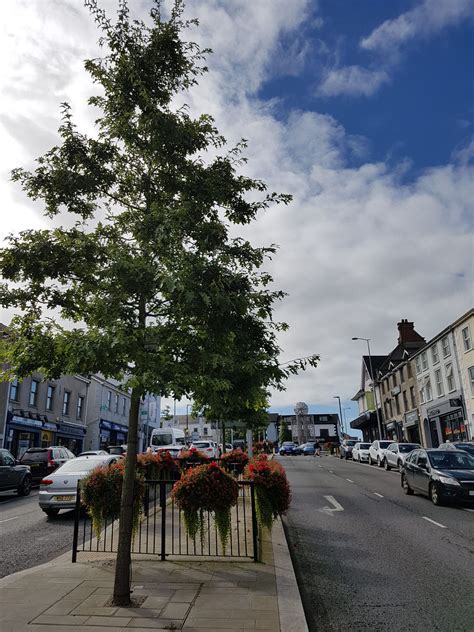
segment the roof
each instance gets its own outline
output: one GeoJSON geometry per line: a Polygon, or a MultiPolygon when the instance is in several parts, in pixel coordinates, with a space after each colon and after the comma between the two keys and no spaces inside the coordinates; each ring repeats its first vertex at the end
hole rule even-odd
{"type": "Polygon", "coordinates": [[[367,371],[371,379],[374,379],[374,374],[373,376],[370,369],[371,365],[376,377],[379,368],[383,363],[387,357],[386,355],[379,355],[373,356],[363,355],[363,361],[367,369],[367,371]]]}

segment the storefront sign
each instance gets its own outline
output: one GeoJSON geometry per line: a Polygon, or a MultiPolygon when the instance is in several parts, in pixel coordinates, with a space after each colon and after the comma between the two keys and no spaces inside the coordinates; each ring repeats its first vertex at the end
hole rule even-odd
{"type": "Polygon", "coordinates": [[[81,437],[86,433],[86,427],[74,426],[70,425],[61,423],[58,427],[58,434],[81,437]]]}
{"type": "Polygon", "coordinates": [[[418,418],[418,414],[416,410],[405,414],[405,418],[404,425],[406,427],[410,427],[416,425],[417,425],[419,419],[418,418]]]}
{"type": "Polygon", "coordinates": [[[12,418],[12,423],[31,427],[42,428],[43,424],[40,420],[32,419],[25,418],[16,416],[14,415],[12,418]]]}

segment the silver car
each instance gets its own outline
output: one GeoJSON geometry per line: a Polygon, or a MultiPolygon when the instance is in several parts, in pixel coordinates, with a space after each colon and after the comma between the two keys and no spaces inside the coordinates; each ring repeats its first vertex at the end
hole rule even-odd
{"type": "Polygon", "coordinates": [[[392,468],[395,468],[402,472],[406,456],[412,451],[416,449],[421,448],[420,444],[414,443],[399,443],[395,442],[390,444],[385,451],[383,463],[385,470],[388,471],[392,468]]]}
{"type": "Polygon", "coordinates": [[[359,442],[354,445],[352,453],[352,457],[355,462],[368,462],[369,458],[369,449],[371,444],[366,442],[359,442]]]}
{"type": "Polygon", "coordinates": [[[40,509],[50,517],[56,517],[61,509],[69,510],[74,509],[77,495],[77,487],[78,481],[85,477],[90,472],[97,467],[102,466],[107,467],[121,460],[122,457],[115,455],[92,455],[75,458],[70,460],[65,463],[50,475],[40,481],[39,502],[40,509]]]}

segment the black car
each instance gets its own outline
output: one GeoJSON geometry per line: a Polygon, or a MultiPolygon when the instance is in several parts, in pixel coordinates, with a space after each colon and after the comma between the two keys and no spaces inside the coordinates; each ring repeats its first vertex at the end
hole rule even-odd
{"type": "Polygon", "coordinates": [[[26,496],[30,494],[32,481],[31,472],[28,466],[19,464],[8,450],[4,449],[0,449],[0,492],[11,491],[16,491],[21,496],[26,496]]]}
{"type": "Polygon", "coordinates": [[[279,450],[279,454],[287,456],[288,455],[295,455],[297,451],[295,451],[297,447],[295,443],[291,441],[287,441],[282,443],[282,445],[279,450]]]}
{"type": "Polygon", "coordinates": [[[465,502],[474,502],[474,458],[466,452],[460,450],[418,449],[410,453],[406,458],[401,477],[401,484],[406,494],[412,495],[415,491],[428,496],[435,505],[441,505],[450,501],[465,502]]]}
{"type": "Polygon", "coordinates": [[[474,456],[474,443],[470,442],[458,442],[454,442],[446,443],[440,445],[439,448],[448,450],[452,449],[456,449],[463,450],[468,453],[472,456],[474,456]]]}
{"type": "Polygon", "coordinates": [[[28,465],[31,470],[31,474],[33,483],[38,483],[70,459],[76,456],[66,448],[58,446],[56,447],[52,446],[47,448],[30,448],[21,456],[20,463],[23,465],[28,465]]]}

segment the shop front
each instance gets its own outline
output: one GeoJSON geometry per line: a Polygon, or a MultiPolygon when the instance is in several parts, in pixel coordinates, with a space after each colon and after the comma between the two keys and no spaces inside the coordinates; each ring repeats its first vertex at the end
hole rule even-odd
{"type": "Polygon", "coordinates": [[[419,418],[417,410],[413,410],[405,414],[403,426],[404,428],[404,433],[406,441],[410,443],[416,443],[421,444],[419,418]]]}
{"type": "Polygon", "coordinates": [[[468,432],[463,410],[461,397],[455,397],[441,403],[437,406],[427,410],[427,415],[429,424],[431,441],[433,447],[438,447],[439,443],[458,441],[465,441],[469,440],[468,432]]]}
{"type": "Polygon", "coordinates": [[[386,439],[391,440],[395,442],[399,442],[403,440],[403,431],[402,424],[396,420],[392,420],[385,424],[385,435],[386,439]]]}
{"type": "Polygon", "coordinates": [[[56,445],[65,447],[67,448],[76,455],[83,451],[84,436],[86,432],[86,428],[79,424],[74,424],[62,422],[58,424],[56,439],[56,445]]]}
{"type": "Polygon", "coordinates": [[[6,428],[5,446],[12,454],[15,458],[19,459],[28,448],[36,447],[40,447],[42,443],[42,436],[43,422],[39,419],[21,416],[8,412],[6,428]]]}
{"type": "Polygon", "coordinates": [[[127,443],[128,433],[128,427],[121,424],[114,423],[107,420],[101,419],[99,424],[100,440],[100,449],[106,449],[110,446],[115,445],[124,445],[127,443]]]}
{"type": "Polygon", "coordinates": [[[363,435],[363,440],[367,442],[371,442],[379,438],[377,415],[376,415],[375,411],[366,411],[350,422],[350,425],[352,429],[360,430],[363,435]]]}

